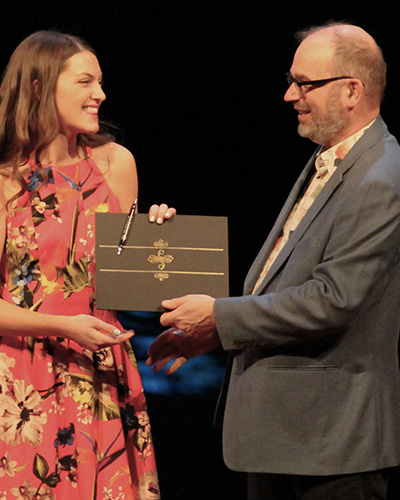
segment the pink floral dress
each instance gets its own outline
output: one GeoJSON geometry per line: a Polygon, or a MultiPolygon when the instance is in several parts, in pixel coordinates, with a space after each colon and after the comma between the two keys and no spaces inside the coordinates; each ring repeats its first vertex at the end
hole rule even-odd
{"type": "MultiPolygon", "coordinates": [[[[0,338],[0,500],[92,500],[159,500],[158,483],[150,427],[142,384],[130,343],[92,353],[74,342],[54,337],[4,337],[0,338]]],[[[6,248],[1,263],[2,298],[20,307],[45,313],[68,315],[91,314],[121,328],[114,312],[97,310],[95,304],[94,257],[96,212],[118,211],[118,203],[88,151],[88,157],[74,165],[46,168],[48,184],[36,191],[42,179],[34,164],[28,180],[28,192],[19,198],[17,207],[8,219],[6,248]]]]}

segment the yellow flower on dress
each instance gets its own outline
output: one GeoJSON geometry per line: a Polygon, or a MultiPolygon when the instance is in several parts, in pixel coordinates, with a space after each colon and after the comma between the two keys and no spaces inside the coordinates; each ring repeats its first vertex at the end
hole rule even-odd
{"type": "Polygon", "coordinates": [[[17,228],[12,226],[10,222],[8,225],[8,243],[14,246],[15,251],[20,258],[23,258],[25,254],[29,254],[33,250],[37,249],[37,235],[34,228],[28,220],[25,220],[23,225],[22,225],[17,228]]]}
{"type": "Polygon", "coordinates": [[[103,489],[103,500],[114,500],[113,493],[111,488],[107,488],[107,486],[104,486],[103,489]]]}
{"type": "Polygon", "coordinates": [[[15,364],[15,359],[8,356],[4,353],[0,353],[0,394],[4,394],[8,389],[8,385],[13,379],[13,375],[9,368],[14,368],[15,364]]]}
{"type": "Polygon", "coordinates": [[[39,196],[36,196],[32,199],[31,204],[36,210],[38,212],[41,214],[43,214],[46,210],[47,206],[45,202],[41,200],[39,196]]]}
{"type": "Polygon", "coordinates": [[[43,272],[41,275],[41,284],[43,287],[43,295],[52,295],[58,293],[63,287],[63,283],[59,281],[53,280],[49,281],[43,272]]]}
{"type": "Polygon", "coordinates": [[[140,476],[139,481],[138,500],[159,500],[160,496],[159,495],[159,486],[158,481],[157,474],[155,470],[149,471],[140,476]]]}
{"type": "Polygon", "coordinates": [[[97,351],[96,352],[94,356],[95,361],[97,369],[100,370],[104,370],[104,371],[112,369],[115,365],[113,353],[111,348],[104,348],[97,351]]]}
{"type": "Polygon", "coordinates": [[[37,488],[31,486],[30,482],[27,478],[23,485],[18,487],[12,488],[11,489],[11,493],[17,498],[14,500],[31,500],[35,499],[35,496],[37,488]]]}
{"type": "Polygon", "coordinates": [[[85,217],[94,213],[106,213],[110,212],[110,206],[108,202],[100,202],[96,204],[95,204],[88,209],[87,209],[85,213],[85,217]]]}
{"type": "Polygon", "coordinates": [[[7,475],[11,477],[15,476],[15,470],[14,470],[17,466],[17,461],[11,459],[10,454],[7,450],[4,455],[0,460],[0,477],[7,475]]]}
{"type": "Polygon", "coordinates": [[[94,395],[94,391],[93,382],[90,378],[84,375],[71,375],[71,382],[72,380],[71,389],[71,395],[76,402],[86,405],[91,405],[93,400],[94,395]]]}
{"type": "Polygon", "coordinates": [[[34,498],[38,500],[56,500],[56,496],[55,495],[52,491],[50,487],[46,485],[42,485],[39,490],[39,491],[34,498]]]}
{"type": "Polygon", "coordinates": [[[10,357],[6,354],[4,353],[0,353],[0,377],[5,377],[9,379],[12,379],[12,374],[10,370],[10,368],[14,368],[15,364],[15,359],[10,357]]]}
{"type": "Polygon", "coordinates": [[[19,445],[21,441],[27,442],[36,448],[42,441],[43,433],[43,426],[47,421],[47,414],[42,412],[40,404],[41,399],[39,393],[33,389],[33,385],[29,385],[25,390],[25,382],[22,380],[15,380],[11,389],[0,398],[0,438],[7,444],[13,446],[19,445]]]}

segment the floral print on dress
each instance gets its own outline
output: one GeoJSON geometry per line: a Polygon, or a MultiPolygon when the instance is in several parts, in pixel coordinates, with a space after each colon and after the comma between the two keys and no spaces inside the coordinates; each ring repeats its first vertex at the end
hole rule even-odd
{"type": "Polygon", "coordinates": [[[1,417],[0,432],[0,438],[7,444],[13,446],[19,445],[21,441],[29,443],[32,447],[36,447],[43,441],[43,426],[47,420],[47,414],[42,412],[41,402],[41,398],[38,392],[31,385],[25,387],[25,380],[16,380],[9,384],[7,391],[0,396],[0,413],[1,417]]]}
{"type": "MultiPolygon", "coordinates": [[[[71,340],[54,337],[4,337],[0,338],[0,499],[42,500],[158,500],[160,496],[149,420],[141,381],[132,347],[129,342],[92,353],[71,340]]],[[[44,167],[49,182],[44,186],[42,173],[32,164],[32,171],[28,179],[28,191],[18,201],[18,205],[7,221],[7,241],[0,267],[0,278],[3,284],[2,298],[19,307],[46,313],[68,315],[91,314],[121,329],[114,312],[97,310],[95,282],[95,214],[99,212],[118,211],[117,202],[94,161],[89,156],[76,164],[64,167],[44,167]]]]}

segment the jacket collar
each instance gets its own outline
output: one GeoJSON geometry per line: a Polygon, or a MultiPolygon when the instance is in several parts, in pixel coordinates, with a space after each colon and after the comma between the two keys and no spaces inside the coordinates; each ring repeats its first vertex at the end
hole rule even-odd
{"type": "MultiPolygon", "coordinates": [[[[360,157],[363,153],[374,146],[383,136],[387,132],[387,128],[380,115],[375,121],[365,132],[363,136],[359,139],[340,164],[320,193],[275,260],[261,284],[255,292],[256,295],[260,294],[271,281],[289,256],[299,240],[315,218],[342,182],[346,173],[360,157]]],[[[316,157],[319,147],[310,159],[294,186],[273,227],[271,232],[253,264],[246,279],[244,293],[250,293],[268,256],[272,250],[286,220],[310,172],[314,167],[316,157]]]]}

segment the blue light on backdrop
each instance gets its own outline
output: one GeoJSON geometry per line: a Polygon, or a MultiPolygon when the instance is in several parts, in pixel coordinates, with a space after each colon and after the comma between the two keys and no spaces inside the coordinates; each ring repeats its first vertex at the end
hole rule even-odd
{"type": "Polygon", "coordinates": [[[134,348],[145,392],[149,393],[167,395],[181,394],[186,395],[199,395],[218,390],[221,384],[225,368],[225,354],[218,352],[199,356],[190,360],[174,374],[169,376],[163,371],[155,373],[152,368],[145,364],[148,348],[155,339],[164,329],[159,322],[160,313],[136,311],[119,311],[118,317],[125,329],[134,329],[135,335],[132,339],[132,344],[134,348]]]}

